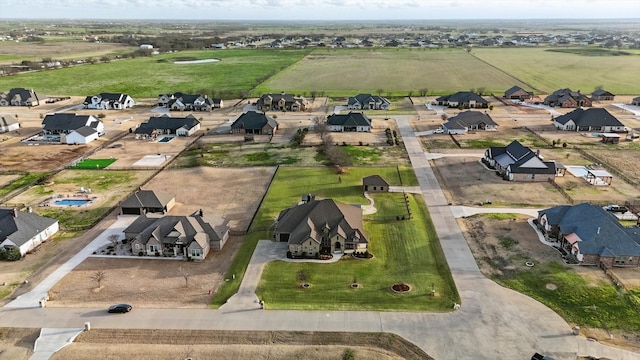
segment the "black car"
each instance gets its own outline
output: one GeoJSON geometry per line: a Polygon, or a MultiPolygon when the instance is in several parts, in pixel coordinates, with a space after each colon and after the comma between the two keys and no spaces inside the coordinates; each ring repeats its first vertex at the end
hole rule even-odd
{"type": "Polygon", "coordinates": [[[107,311],[109,312],[107,313],[126,313],[132,310],[132,306],[128,304],[117,304],[109,307],[107,311]]]}

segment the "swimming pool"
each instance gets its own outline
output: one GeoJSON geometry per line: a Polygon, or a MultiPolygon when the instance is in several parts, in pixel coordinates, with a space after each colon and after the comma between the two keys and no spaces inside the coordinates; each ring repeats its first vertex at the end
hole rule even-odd
{"type": "Polygon", "coordinates": [[[60,200],[55,200],[54,204],[58,206],[81,206],[85,205],[91,201],[92,200],[86,199],[62,199],[60,200]]]}
{"type": "Polygon", "coordinates": [[[174,138],[172,137],[165,137],[161,138],[158,142],[165,143],[170,141],[174,138]]]}

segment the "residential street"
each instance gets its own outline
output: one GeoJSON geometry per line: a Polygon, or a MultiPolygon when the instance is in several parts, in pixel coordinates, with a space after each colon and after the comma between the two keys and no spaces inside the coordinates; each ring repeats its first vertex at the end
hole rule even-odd
{"type": "MultiPolygon", "coordinates": [[[[238,294],[219,310],[193,309],[137,309],[126,315],[107,314],[105,309],[67,308],[38,308],[36,304],[15,305],[0,309],[0,326],[81,328],[86,321],[94,328],[118,328],[246,330],[338,331],[389,332],[397,334],[418,345],[437,360],[480,359],[528,359],[536,352],[551,356],[557,360],[575,360],[578,354],[622,360],[640,359],[640,354],[604,346],[571,333],[571,327],[557,314],[533,299],[500,286],[482,275],[477,265],[431,168],[427,157],[409,124],[409,116],[403,116],[396,119],[447,260],[462,300],[460,309],[447,313],[378,312],[368,311],[288,311],[260,310],[256,303],[255,290],[264,264],[275,256],[270,242],[261,242],[253,256],[238,294]]],[[[457,209],[458,215],[466,209],[457,209]]]]}

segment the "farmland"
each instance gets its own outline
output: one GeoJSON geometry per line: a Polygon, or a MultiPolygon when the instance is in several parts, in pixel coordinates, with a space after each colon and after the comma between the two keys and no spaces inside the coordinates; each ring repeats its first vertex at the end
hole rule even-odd
{"type": "Polygon", "coordinates": [[[602,86],[615,94],[635,94],[640,92],[636,79],[640,78],[640,52],[633,50],[627,50],[620,52],[613,50],[605,50],[596,52],[585,49],[562,49],[563,51],[547,48],[527,48],[505,49],[478,48],[472,51],[473,55],[530,85],[540,93],[549,93],[561,88],[569,87],[575,90],[581,90],[585,93],[593,91],[595,87],[602,86]]]}
{"type": "Polygon", "coordinates": [[[319,49],[308,55],[301,61],[271,78],[256,89],[255,93],[265,92],[271,89],[287,89],[291,92],[302,92],[310,90],[322,91],[331,96],[349,96],[354,93],[366,92],[406,96],[409,90],[417,94],[420,89],[428,88],[430,94],[443,94],[453,90],[468,90],[472,88],[483,88],[488,92],[500,92],[514,85],[527,86],[515,78],[469,55],[463,49],[355,49],[323,50],[319,49]],[[295,84],[295,88],[291,89],[291,84],[295,84]]]}
{"type": "Polygon", "coordinates": [[[264,80],[302,58],[309,51],[299,50],[229,50],[223,51],[203,50],[164,54],[153,57],[146,57],[85,65],[34,73],[24,74],[3,78],[3,87],[8,88],[16,87],[35,88],[39,94],[62,95],[84,95],[105,92],[124,92],[135,98],[155,98],[161,92],[201,92],[216,96],[228,91],[227,97],[236,96],[241,92],[248,91],[264,80]],[[199,64],[174,64],[174,61],[203,59],[216,58],[219,62],[199,64]],[[78,79],[91,79],[91,81],[78,81],[78,79]]]}

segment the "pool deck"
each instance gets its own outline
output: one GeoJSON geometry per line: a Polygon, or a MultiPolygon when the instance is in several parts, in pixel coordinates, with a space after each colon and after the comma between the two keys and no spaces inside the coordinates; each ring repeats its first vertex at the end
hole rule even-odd
{"type": "Polygon", "coordinates": [[[83,196],[79,195],[75,195],[71,196],[67,195],[56,195],[55,197],[51,197],[40,204],[40,206],[47,207],[83,207],[88,206],[94,203],[97,198],[96,196],[83,195],[83,196]],[[62,201],[67,200],[86,201],[86,203],[78,205],[79,204],[57,204],[56,201],[62,201]]]}

